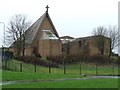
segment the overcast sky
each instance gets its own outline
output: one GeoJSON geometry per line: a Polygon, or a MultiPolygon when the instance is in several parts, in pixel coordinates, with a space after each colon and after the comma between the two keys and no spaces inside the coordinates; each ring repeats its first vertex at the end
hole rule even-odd
{"type": "MultiPolygon", "coordinates": [[[[46,5],[49,5],[49,14],[58,32],[59,36],[70,35],[68,36],[79,37],[90,36],[94,28],[99,26],[101,25],[105,26],[112,25],[118,25],[118,1],[120,0],[1,0],[0,3],[0,22],[4,22],[6,27],[8,26],[8,23],[11,18],[11,16],[13,16],[16,14],[22,14],[27,15],[28,18],[34,22],[46,11],[46,5]]],[[[3,44],[3,26],[4,25],[0,24],[0,46],[4,45],[3,44]]],[[[7,31],[7,28],[6,29],[7,31]]]]}

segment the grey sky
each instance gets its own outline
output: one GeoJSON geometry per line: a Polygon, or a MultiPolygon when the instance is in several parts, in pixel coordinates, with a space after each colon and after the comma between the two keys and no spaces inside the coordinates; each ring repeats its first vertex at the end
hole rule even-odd
{"type": "MultiPolygon", "coordinates": [[[[90,36],[94,28],[100,25],[108,26],[109,25],[117,25],[118,23],[118,1],[120,0],[1,0],[0,3],[0,22],[4,22],[7,28],[8,24],[8,23],[11,17],[12,16],[16,14],[24,14],[28,16],[28,18],[32,20],[32,22],[35,22],[46,10],[46,5],[49,5],[49,13],[52,20],[60,36],[67,35],[74,36],[72,37],[77,37],[90,36]]],[[[0,24],[0,46],[4,45],[3,44],[3,26],[4,25],[0,24]]]]}

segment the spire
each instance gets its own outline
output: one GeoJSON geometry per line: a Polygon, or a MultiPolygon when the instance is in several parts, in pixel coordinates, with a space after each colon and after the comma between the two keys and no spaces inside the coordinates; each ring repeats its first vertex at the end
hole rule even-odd
{"type": "Polygon", "coordinates": [[[48,12],[48,8],[49,8],[47,4],[46,9],[47,14],[48,12]]]}

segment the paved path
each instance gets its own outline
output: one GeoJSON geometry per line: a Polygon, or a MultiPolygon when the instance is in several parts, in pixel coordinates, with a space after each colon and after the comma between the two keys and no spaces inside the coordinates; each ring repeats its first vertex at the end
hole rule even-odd
{"type": "Polygon", "coordinates": [[[50,82],[59,81],[72,80],[83,80],[90,79],[103,78],[120,78],[120,77],[116,76],[88,76],[90,77],[78,78],[66,78],[56,79],[42,80],[24,80],[12,81],[8,81],[0,82],[0,85],[15,84],[20,84],[34,82],[50,82]]]}

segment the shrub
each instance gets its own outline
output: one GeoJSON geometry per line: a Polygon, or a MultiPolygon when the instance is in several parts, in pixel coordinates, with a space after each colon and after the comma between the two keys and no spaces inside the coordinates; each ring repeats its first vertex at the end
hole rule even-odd
{"type": "Polygon", "coordinates": [[[47,60],[43,60],[43,59],[32,56],[25,56],[23,57],[19,57],[19,60],[27,63],[31,63],[31,64],[44,66],[49,67],[49,66],[52,67],[58,67],[58,64],[55,63],[47,60]]]}
{"type": "Polygon", "coordinates": [[[95,55],[90,57],[88,62],[91,62],[101,64],[106,64],[110,62],[110,58],[108,56],[102,55],[95,55]]]}
{"type": "Polygon", "coordinates": [[[64,56],[52,57],[48,57],[48,60],[52,61],[56,63],[61,64],[65,62],[67,64],[76,63],[80,62],[84,62],[87,63],[88,62],[102,64],[106,64],[110,62],[110,60],[108,56],[98,55],[91,56],[81,55],[66,55],[68,56],[64,56]]]}
{"type": "Polygon", "coordinates": [[[61,55],[62,56],[52,57],[47,57],[47,59],[56,63],[60,64],[67,63],[67,64],[76,63],[81,61],[81,57],[80,56],[70,55],[65,56],[61,55]]]}
{"type": "Polygon", "coordinates": [[[53,57],[47,57],[47,59],[58,64],[62,64],[64,61],[64,57],[62,56],[57,56],[53,57]]]}

